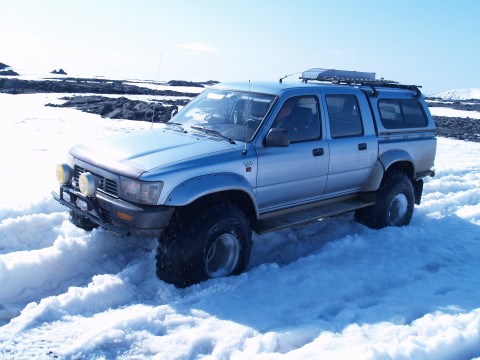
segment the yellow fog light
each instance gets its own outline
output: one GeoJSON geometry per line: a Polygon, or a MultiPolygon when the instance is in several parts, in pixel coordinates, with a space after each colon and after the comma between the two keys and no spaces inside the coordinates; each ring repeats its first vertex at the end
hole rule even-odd
{"type": "Polygon", "coordinates": [[[97,187],[97,180],[92,174],[87,172],[88,173],[82,173],[79,177],[79,187],[82,194],[86,196],[92,196],[95,194],[97,187]]]}
{"type": "Polygon", "coordinates": [[[71,180],[73,176],[73,170],[66,164],[58,164],[56,167],[56,175],[58,182],[62,185],[70,183],[71,180]]]}

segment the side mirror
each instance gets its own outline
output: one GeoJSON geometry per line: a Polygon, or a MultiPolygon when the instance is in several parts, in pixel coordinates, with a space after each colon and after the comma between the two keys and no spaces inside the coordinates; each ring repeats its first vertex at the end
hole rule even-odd
{"type": "Polygon", "coordinates": [[[270,147],[288,147],[289,145],[288,131],[284,129],[280,128],[273,128],[271,129],[270,129],[266,137],[264,142],[265,146],[270,147]]]}
{"type": "Polygon", "coordinates": [[[170,119],[174,117],[178,112],[178,108],[174,108],[171,112],[170,115],[170,119]]]}

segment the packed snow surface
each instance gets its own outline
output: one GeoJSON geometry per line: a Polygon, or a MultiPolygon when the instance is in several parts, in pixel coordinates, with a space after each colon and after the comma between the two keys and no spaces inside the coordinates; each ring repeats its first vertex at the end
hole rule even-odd
{"type": "Polygon", "coordinates": [[[429,110],[432,116],[455,117],[464,118],[468,118],[478,120],[480,119],[480,112],[476,111],[469,111],[450,108],[440,107],[435,107],[435,104],[429,104],[429,110]]]}
{"type": "Polygon", "coordinates": [[[101,136],[132,131],[151,125],[142,122],[111,120],[71,109],[44,107],[45,103],[59,101],[56,95],[0,95],[2,114],[0,137],[1,162],[0,213],[0,359],[36,358],[43,359],[312,359],[472,359],[480,355],[480,144],[439,138],[436,165],[436,176],[426,181],[422,204],[415,209],[411,225],[407,227],[372,230],[354,222],[351,214],[322,220],[313,224],[254,237],[251,261],[246,272],[240,276],[210,280],[186,289],[178,289],[157,279],[155,275],[155,239],[121,238],[99,229],[88,233],[71,225],[66,211],[51,198],[50,191],[57,189],[54,173],[56,163],[63,160],[68,148],[75,143],[101,136]]]}

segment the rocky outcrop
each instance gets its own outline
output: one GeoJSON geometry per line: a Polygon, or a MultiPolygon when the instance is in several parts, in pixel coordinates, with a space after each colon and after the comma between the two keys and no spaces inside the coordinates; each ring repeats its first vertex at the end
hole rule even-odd
{"type": "Polygon", "coordinates": [[[437,133],[439,136],[453,138],[460,140],[471,141],[476,142],[480,142],[480,120],[466,118],[448,117],[435,116],[433,117],[437,127],[437,133]]]}
{"type": "Polygon", "coordinates": [[[5,78],[0,80],[0,92],[12,94],[39,93],[73,93],[108,94],[152,95],[165,96],[176,96],[193,97],[197,95],[196,93],[181,92],[172,90],[156,90],[128,84],[127,82],[117,80],[113,80],[81,78],[66,78],[61,80],[55,79],[55,81],[45,80],[26,80],[5,78]]]}
{"type": "Polygon", "coordinates": [[[4,70],[0,71],[0,76],[18,76],[20,75],[16,72],[10,69],[8,70],[4,70]]]}
{"type": "Polygon", "coordinates": [[[135,100],[131,100],[124,97],[114,98],[94,95],[96,96],[77,96],[61,98],[67,102],[60,104],[48,104],[45,106],[60,107],[68,107],[77,109],[85,112],[97,114],[105,118],[137,120],[153,122],[167,122],[171,117],[172,111],[178,111],[178,105],[185,105],[189,100],[162,100],[162,104],[158,101],[150,102],[135,100]]]}
{"type": "Polygon", "coordinates": [[[0,76],[18,76],[19,74],[11,69],[9,68],[12,68],[8,65],[0,62],[0,76]]]}
{"type": "Polygon", "coordinates": [[[168,80],[168,85],[173,86],[193,87],[203,87],[201,88],[205,87],[200,83],[188,81],[178,80],[170,80],[169,82],[168,80]]]}
{"type": "Polygon", "coordinates": [[[445,107],[454,109],[458,110],[473,111],[479,111],[480,113],[480,100],[475,99],[464,101],[466,100],[458,101],[440,101],[436,99],[438,101],[428,101],[432,99],[427,99],[427,102],[430,107],[445,107]]]}
{"type": "Polygon", "coordinates": [[[167,84],[171,86],[175,86],[194,87],[205,87],[205,85],[214,85],[220,82],[212,80],[211,80],[204,82],[195,82],[180,80],[169,80],[167,84]]]}
{"type": "Polygon", "coordinates": [[[56,69],[50,72],[52,74],[65,75],[69,75],[62,69],[56,70],[56,69]]]}

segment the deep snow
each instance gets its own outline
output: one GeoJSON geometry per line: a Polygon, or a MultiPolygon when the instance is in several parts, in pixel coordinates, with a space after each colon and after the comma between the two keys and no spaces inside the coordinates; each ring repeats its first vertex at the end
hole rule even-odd
{"type": "Polygon", "coordinates": [[[63,160],[68,148],[76,142],[151,126],[147,123],[105,119],[71,109],[44,107],[45,103],[59,101],[60,94],[12,95],[0,94],[1,123],[0,140],[1,165],[0,214],[0,358],[147,359],[216,359],[237,358],[260,359],[472,359],[480,355],[480,144],[439,138],[435,178],[427,180],[422,204],[416,208],[411,226],[401,228],[391,228],[375,231],[354,222],[351,214],[319,221],[314,224],[255,237],[248,271],[240,276],[211,280],[183,290],[157,280],[155,274],[155,239],[123,239],[102,230],[87,233],[70,225],[64,208],[52,201],[49,191],[57,189],[54,173],[55,164],[63,160]]]}

